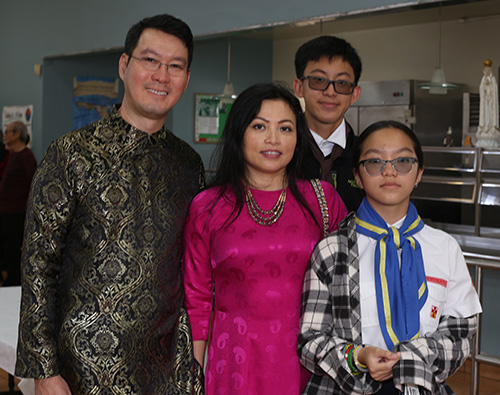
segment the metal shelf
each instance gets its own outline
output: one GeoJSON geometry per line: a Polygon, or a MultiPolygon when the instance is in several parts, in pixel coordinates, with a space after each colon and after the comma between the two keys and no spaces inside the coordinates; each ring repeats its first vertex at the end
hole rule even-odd
{"type": "Polygon", "coordinates": [[[481,232],[481,210],[485,207],[500,207],[500,150],[466,147],[423,147],[425,162],[425,172],[419,186],[412,195],[412,199],[428,201],[439,201],[445,203],[456,203],[474,205],[474,219],[475,235],[479,236],[481,232]]]}

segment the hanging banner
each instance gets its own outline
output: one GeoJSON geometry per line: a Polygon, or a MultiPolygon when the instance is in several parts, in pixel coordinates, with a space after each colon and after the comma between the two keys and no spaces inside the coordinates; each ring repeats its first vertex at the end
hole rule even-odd
{"type": "Polygon", "coordinates": [[[107,116],[113,106],[118,100],[119,80],[114,78],[86,77],[80,76],[75,76],[73,82],[73,129],[79,129],[86,126],[107,116]]]}
{"type": "Polygon", "coordinates": [[[4,106],[2,113],[2,130],[5,131],[7,125],[13,122],[18,121],[23,122],[27,127],[30,138],[30,142],[27,146],[31,146],[32,136],[32,127],[33,109],[33,105],[23,105],[19,106],[4,106]]]}

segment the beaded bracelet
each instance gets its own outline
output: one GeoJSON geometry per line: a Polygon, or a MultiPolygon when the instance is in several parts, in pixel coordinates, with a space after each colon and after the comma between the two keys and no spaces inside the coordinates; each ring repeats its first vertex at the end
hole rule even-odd
{"type": "Polygon", "coordinates": [[[346,348],[345,353],[345,357],[347,364],[350,369],[352,374],[354,375],[358,375],[362,373],[362,371],[357,368],[354,363],[353,352],[355,349],[353,344],[349,344],[346,348]]]}
{"type": "Polygon", "coordinates": [[[354,358],[354,365],[359,371],[364,372],[368,372],[367,366],[358,361],[358,357],[358,353],[357,353],[360,348],[364,348],[365,346],[366,345],[362,345],[356,347],[353,352],[354,358]]]}

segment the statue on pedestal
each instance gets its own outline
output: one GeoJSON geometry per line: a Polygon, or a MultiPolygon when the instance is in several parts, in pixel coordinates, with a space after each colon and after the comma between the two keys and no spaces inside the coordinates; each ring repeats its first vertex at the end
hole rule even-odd
{"type": "Polygon", "coordinates": [[[480,105],[479,126],[476,135],[476,146],[486,148],[500,148],[499,114],[498,99],[498,88],[497,83],[491,69],[492,61],[486,59],[483,63],[484,67],[484,74],[481,81],[480,88],[480,105]]]}

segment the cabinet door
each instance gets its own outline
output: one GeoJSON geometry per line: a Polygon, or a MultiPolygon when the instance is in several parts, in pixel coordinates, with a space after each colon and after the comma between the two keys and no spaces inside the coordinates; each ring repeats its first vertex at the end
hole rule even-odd
{"type": "Polygon", "coordinates": [[[368,126],[375,122],[385,120],[392,120],[400,122],[413,129],[412,124],[413,120],[411,107],[405,105],[403,106],[379,106],[359,107],[359,127],[360,133],[368,126]]]}

